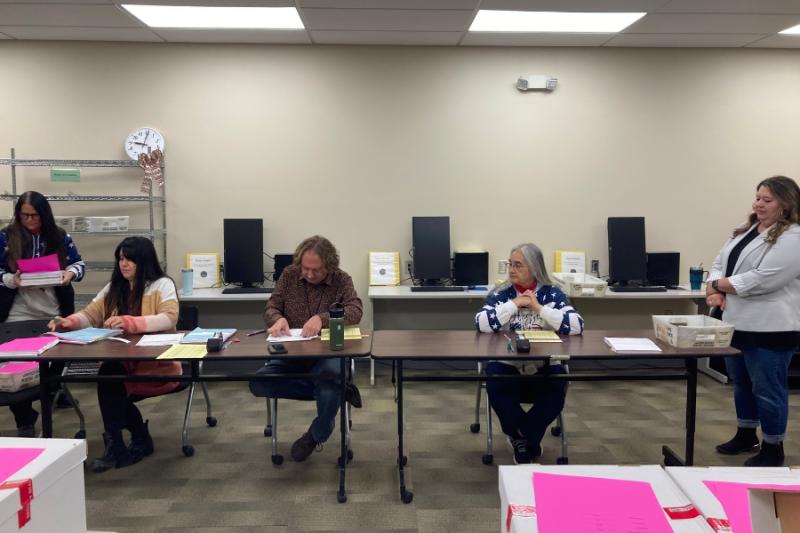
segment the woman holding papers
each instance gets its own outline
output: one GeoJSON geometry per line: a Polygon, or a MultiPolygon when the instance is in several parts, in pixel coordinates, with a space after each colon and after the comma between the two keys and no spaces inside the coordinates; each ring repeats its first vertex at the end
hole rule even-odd
{"type": "Polygon", "coordinates": [[[722,320],[735,326],[732,346],[742,351],[742,357],[726,358],[726,367],[734,385],[734,398],[738,430],[732,439],[715,447],[719,453],[731,455],[759,450],[757,427],[761,426],[762,440],[759,453],[746,461],[745,466],[782,466],[784,462],[783,444],[788,420],[788,368],[800,342],[800,212],[800,189],[795,181],[782,175],[763,180],[758,184],[751,214],[745,223],[734,229],[732,237],[724,244],[711,269],[706,288],[708,305],[722,310],[722,320]]]}
{"type": "MultiPolygon", "coordinates": [[[[535,244],[525,243],[512,249],[508,263],[509,279],[491,291],[483,307],[475,316],[475,325],[479,331],[488,333],[537,329],[549,329],[565,335],[577,335],[583,333],[584,321],[571,305],[566,295],[551,282],[546,270],[541,250],[535,244]]],[[[551,380],[525,382],[513,380],[487,380],[487,392],[490,403],[498,417],[514,454],[514,463],[529,463],[541,454],[541,441],[548,426],[556,419],[563,408],[566,393],[567,381],[551,380]],[[533,397],[533,406],[526,412],[521,406],[521,399],[533,397]]],[[[486,367],[487,375],[517,375],[531,371],[544,375],[568,373],[564,365],[554,364],[537,369],[533,362],[490,361],[486,367]]],[[[513,349],[510,341],[509,350],[513,349]]]]}
{"type": "MultiPolygon", "coordinates": [[[[69,234],[63,229],[57,226],[49,203],[42,194],[34,191],[27,191],[20,195],[15,205],[13,219],[10,225],[0,231],[0,322],[14,322],[32,320],[48,320],[59,314],[65,315],[74,312],[74,292],[71,281],[79,281],[84,277],[85,266],[69,234]],[[60,286],[20,286],[20,273],[18,261],[44,257],[55,254],[58,265],[57,270],[62,270],[60,286]]],[[[18,437],[34,437],[38,413],[33,409],[31,400],[10,405],[15,418],[18,437]]],[[[53,368],[58,373],[64,368],[62,364],[53,368]]]]}
{"type": "MultiPolygon", "coordinates": [[[[174,281],[163,272],[152,242],[145,237],[127,237],[115,249],[116,263],[110,281],[84,309],[72,315],[51,322],[51,329],[59,328],[69,330],[91,327],[120,328],[127,333],[139,333],[174,330],[178,320],[179,306],[174,281]]],[[[96,472],[128,466],[153,453],[153,442],[147,426],[134,402],[143,398],[165,394],[177,388],[178,382],[110,382],[98,382],[98,398],[105,431],[103,435],[105,446],[104,455],[93,462],[92,470],[96,472]],[[131,444],[126,448],[122,434],[123,428],[131,432],[131,444]]],[[[100,368],[100,375],[182,375],[180,362],[129,362],[105,361],[100,368]]]]}

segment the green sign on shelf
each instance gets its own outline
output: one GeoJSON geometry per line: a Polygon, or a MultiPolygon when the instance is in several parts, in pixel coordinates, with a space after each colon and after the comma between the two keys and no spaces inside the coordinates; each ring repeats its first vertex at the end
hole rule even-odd
{"type": "Polygon", "coordinates": [[[50,168],[50,180],[54,182],[80,182],[80,169],[74,168],[50,168]]]}

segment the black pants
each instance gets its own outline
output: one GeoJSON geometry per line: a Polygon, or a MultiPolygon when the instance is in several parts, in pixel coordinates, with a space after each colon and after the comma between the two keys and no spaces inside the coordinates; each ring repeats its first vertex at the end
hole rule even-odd
{"type": "MultiPolygon", "coordinates": [[[[120,433],[124,429],[131,431],[138,431],[144,424],[141,413],[134,403],[144,397],[129,395],[123,381],[100,381],[97,386],[98,400],[105,431],[110,434],[120,433]]],[[[98,375],[126,375],[127,371],[122,363],[117,361],[107,361],[101,364],[98,375]]]]}
{"type": "MultiPolygon", "coordinates": [[[[20,428],[34,425],[38,417],[38,413],[33,407],[33,400],[27,400],[8,405],[14,416],[17,428],[20,428]]],[[[65,363],[62,362],[50,363],[50,373],[60,375],[64,369],[65,363]]]]}

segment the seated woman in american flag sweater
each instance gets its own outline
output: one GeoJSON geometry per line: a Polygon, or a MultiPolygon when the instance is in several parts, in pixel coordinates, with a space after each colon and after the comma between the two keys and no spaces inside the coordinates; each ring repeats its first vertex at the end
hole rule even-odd
{"type": "MultiPolygon", "coordinates": [[[[541,249],[532,243],[524,243],[513,248],[508,262],[509,280],[497,287],[488,295],[484,305],[475,317],[475,326],[480,332],[518,331],[534,329],[548,329],[564,335],[578,335],[583,332],[584,322],[562,291],[552,284],[545,267],[541,249]]],[[[564,380],[523,381],[509,380],[487,380],[487,391],[490,403],[498,417],[514,454],[514,463],[529,463],[541,454],[541,441],[548,426],[556,419],[563,408],[567,384],[564,380]],[[533,399],[533,406],[526,412],[520,404],[523,397],[527,400],[533,399]]],[[[533,362],[490,361],[486,367],[486,375],[518,375],[522,373],[536,373],[547,375],[568,373],[565,366],[556,363],[539,369],[533,362]]]]}

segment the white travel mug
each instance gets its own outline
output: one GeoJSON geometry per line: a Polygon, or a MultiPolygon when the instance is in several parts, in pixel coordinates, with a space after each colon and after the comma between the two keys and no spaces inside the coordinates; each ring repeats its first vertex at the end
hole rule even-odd
{"type": "Polygon", "coordinates": [[[182,295],[192,295],[193,291],[193,268],[181,268],[182,276],[182,295]]]}

